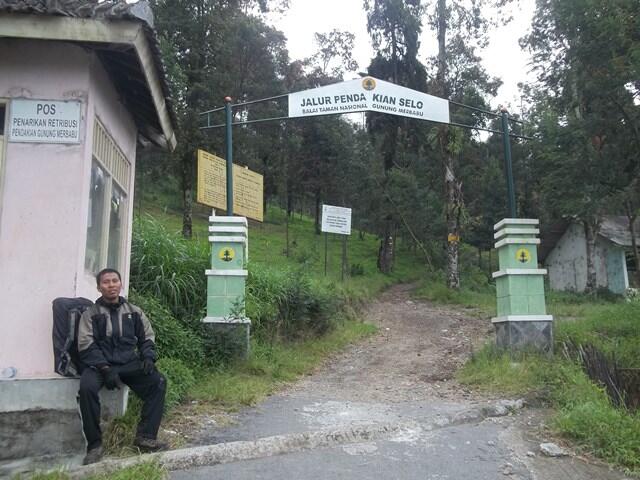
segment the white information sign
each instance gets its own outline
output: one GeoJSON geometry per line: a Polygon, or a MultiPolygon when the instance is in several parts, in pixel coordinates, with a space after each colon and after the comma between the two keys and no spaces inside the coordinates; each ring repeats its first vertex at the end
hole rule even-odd
{"type": "Polygon", "coordinates": [[[44,143],[56,143],[75,144],[80,143],[80,131],[81,101],[58,101],[46,100],[14,99],[11,103],[11,110],[8,128],[8,141],[13,142],[44,143]]]}
{"type": "Polygon", "coordinates": [[[370,77],[358,79],[294,93],[288,94],[288,117],[299,117],[323,115],[368,111],[373,111],[443,123],[450,123],[449,106],[448,100],[370,77]]]}
{"type": "Polygon", "coordinates": [[[351,231],[351,209],[342,207],[327,205],[323,205],[321,231],[330,233],[334,233],[346,235],[350,235],[351,231]]]}

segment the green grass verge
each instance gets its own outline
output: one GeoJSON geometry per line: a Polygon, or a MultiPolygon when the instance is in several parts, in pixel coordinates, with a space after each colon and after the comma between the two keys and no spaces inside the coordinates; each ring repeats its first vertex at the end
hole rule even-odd
{"type": "MultiPolygon", "coordinates": [[[[347,257],[350,273],[343,282],[341,279],[342,235],[328,235],[327,240],[327,275],[324,274],[325,244],[324,234],[315,234],[313,218],[296,214],[289,220],[289,252],[286,247],[286,218],[283,210],[269,206],[264,222],[260,223],[251,221],[249,225],[249,257],[250,263],[277,269],[297,268],[302,267],[307,275],[319,282],[339,284],[352,293],[369,297],[386,287],[395,283],[416,281],[426,275],[426,261],[414,253],[407,251],[399,242],[394,270],[390,275],[380,274],[376,265],[379,241],[376,235],[354,231],[347,238],[347,257]]],[[[176,213],[148,206],[143,213],[162,223],[169,232],[180,232],[182,228],[181,216],[176,213]]],[[[208,249],[208,210],[198,207],[199,214],[193,217],[193,241],[208,249]]]]}
{"type": "Polygon", "coordinates": [[[216,371],[205,372],[190,392],[189,398],[205,402],[211,402],[230,409],[234,409],[240,406],[253,404],[275,391],[284,383],[292,381],[316,368],[327,356],[362,338],[375,333],[376,328],[369,324],[351,320],[346,320],[330,333],[322,337],[288,344],[278,343],[271,344],[252,342],[252,353],[247,361],[216,371]]]}
{"type": "Polygon", "coordinates": [[[423,278],[414,293],[414,297],[437,303],[448,305],[457,305],[467,308],[474,308],[480,315],[487,316],[495,316],[496,310],[496,293],[495,286],[489,284],[486,276],[481,272],[475,269],[461,273],[460,288],[455,290],[447,287],[443,273],[431,273],[423,278]]]}
{"type": "MultiPolygon", "coordinates": [[[[540,397],[545,398],[556,410],[552,426],[558,434],[572,440],[579,449],[597,456],[613,464],[626,468],[631,474],[640,475],[640,413],[617,408],[612,403],[603,388],[593,383],[579,366],[557,354],[553,357],[543,357],[533,354],[511,355],[497,351],[494,346],[487,346],[473,356],[457,375],[461,382],[483,391],[522,395],[537,391],[540,397]]],[[[556,352],[561,351],[562,342],[569,340],[577,344],[590,344],[615,357],[622,368],[638,368],[639,362],[637,353],[640,348],[640,303],[613,302],[574,296],[559,295],[551,302],[570,313],[584,312],[582,318],[576,318],[572,315],[560,319],[556,324],[556,352]]]]}
{"type": "MultiPolygon", "coordinates": [[[[105,473],[86,477],[86,480],[164,480],[169,477],[167,471],[156,463],[152,463],[146,462],[109,473],[105,473]]],[[[46,480],[68,480],[71,478],[66,472],[56,471],[57,472],[40,473],[36,473],[27,477],[20,476],[12,477],[16,480],[46,480]]]]}

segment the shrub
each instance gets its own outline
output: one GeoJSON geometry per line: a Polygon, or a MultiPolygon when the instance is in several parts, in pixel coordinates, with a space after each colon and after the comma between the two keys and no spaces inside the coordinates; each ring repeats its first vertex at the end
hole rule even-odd
{"type": "Polygon", "coordinates": [[[318,286],[312,284],[309,278],[300,271],[290,270],[277,270],[251,265],[247,286],[246,305],[247,315],[252,321],[252,329],[255,337],[273,339],[278,337],[288,340],[326,333],[332,326],[332,319],[338,308],[337,296],[318,286]]]}
{"type": "Polygon", "coordinates": [[[351,265],[350,270],[350,274],[352,277],[355,276],[361,276],[365,274],[365,270],[363,265],[359,263],[355,263],[351,265]]]}
{"type": "Polygon", "coordinates": [[[185,398],[189,389],[195,385],[195,377],[193,371],[189,368],[181,361],[177,359],[167,358],[162,358],[157,363],[158,369],[163,373],[167,380],[167,390],[165,402],[165,410],[168,410],[177,405],[185,398]]]}
{"type": "Polygon", "coordinates": [[[144,217],[135,222],[132,238],[131,273],[131,286],[139,292],[152,296],[168,307],[177,318],[197,319],[204,310],[206,304],[207,286],[204,272],[210,265],[208,244],[184,239],[179,234],[168,232],[163,225],[150,217],[144,217]]]}
{"type": "Polygon", "coordinates": [[[132,291],[130,298],[132,302],[142,308],[153,326],[159,358],[168,358],[180,360],[191,366],[200,365],[204,359],[204,351],[201,337],[174,318],[170,311],[153,297],[132,291]]]}

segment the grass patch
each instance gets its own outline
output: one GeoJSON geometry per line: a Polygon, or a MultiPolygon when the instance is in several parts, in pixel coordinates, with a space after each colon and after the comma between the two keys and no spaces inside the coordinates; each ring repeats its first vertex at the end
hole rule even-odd
{"type": "MultiPolygon", "coordinates": [[[[168,478],[168,471],[156,463],[152,462],[146,462],[112,472],[89,476],[85,480],[138,480],[142,479],[147,480],[164,480],[168,478]]],[[[20,476],[13,476],[14,480],[45,480],[70,480],[71,477],[66,473],[61,471],[56,471],[52,472],[42,473],[39,472],[27,477],[20,476]]]]}
{"type": "Polygon", "coordinates": [[[168,476],[167,470],[156,463],[150,462],[146,462],[140,464],[125,468],[114,472],[101,474],[93,476],[87,478],[87,480],[138,480],[142,479],[147,480],[165,480],[168,476]]]}
{"type": "Polygon", "coordinates": [[[418,298],[441,304],[455,305],[478,310],[481,315],[486,316],[495,316],[496,308],[496,299],[495,286],[490,284],[483,272],[474,268],[461,274],[461,288],[454,290],[447,287],[445,283],[445,274],[441,272],[432,273],[423,278],[413,295],[418,298]]]}
{"type": "MultiPolygon", "coordinates": [[[[458,377],[461,382],[483,391],[522,395],[538,390],[556,410],[552,426],[558,434],[573,441],[579,450],[593,454],[611,463],[625,468],[633,474],[640,475],[640,412],[630,412],[623,408],[616,408],[603,388],[590,380],[581,367],[557,353],[554,357],[542,357],[535,354],[524,354],[512,355],[499,351],[493,346],[487,346],[472,357],[470,361],[459,371],[458,377]]],[[[584,303],[579,303],[580,297],[559,295],[555,297],[552,304],[563,306],[567,304],[574,313],[584,309],[584,318],[564,318],[555,323],[556,352],[562,352],[562,342],[570,341],[576,344],[590,344],[615,358],[621,368],[639,368],[640,362],[637,353],[640,347],[640,304],[581,297],[584,303]]]]}
{"type": "Polygon", "coordinates": [[[640,302],[620,302],[614,303],[606,303],[591,306],[579,320],[562,320],[556,323],[555,334],[558,342],[571,341],[576,344],[590,344],[609,355],[614,356],[622,368],[640,368],[640,357],[638,353],[640,349],[640,302]]]}
{"type": "Polygon", "coordinates": [[[522,395],[537,389],[542,389],[545,385],[545,376],[552,364],[551,360],[537,355],[524,353],[514,357],[503,353],[492,345],[485,347],[472,355],[470,359],[457,374],[458,379],[463,383],[474,387],[482,391],[496,393],[506,393],[516,395],[522,395]]]}
{"type": "Polygon", "coordinates": [[[328,355],[343,348],[347,345],[374,333],[377,329],[369,324],[350,320],[342,323],[333,331],[322,337],[294,343],[264,343],[252,342],[252,350],[250,358],[246,361],[220,370],[203,373],[198,382],[190,392],[189,397],[198,401],[212,402],[230,409],[245,405],[251,405],[277,390],[283,383],[292,381],[300,376],[310,372],[328,355]]]}

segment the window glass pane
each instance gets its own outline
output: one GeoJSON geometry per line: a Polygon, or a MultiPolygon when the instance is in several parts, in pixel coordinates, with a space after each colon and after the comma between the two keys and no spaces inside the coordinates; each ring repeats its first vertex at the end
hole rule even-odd
{"type": "Polygon", "coordinates": [[[92,163],[91,182],[89,196],[89,202],[85,264],[85,268],[94,274],[98,272],[103,266],[101,255],[104,238],[103,232],[105,209],[105,201],[107,174],[95,161],[92,163]]]}
{"type": "Polygon", "coordinates": [[[4,104],[0,104],[0,136],[4,136],[5,118],[6,107],[4,104]]]}
{"type": "Polygon", "coordinates": [[[114,268],[122,270],[121,259],[121,253],[123,240],[122,235],[124,230],[125,210],[125,196],[121,189],[113,181],[112,186],[112,192],[110,206],[110,213],[108,239],[109,237],[107,260],[107,267],[114,268]]]}

